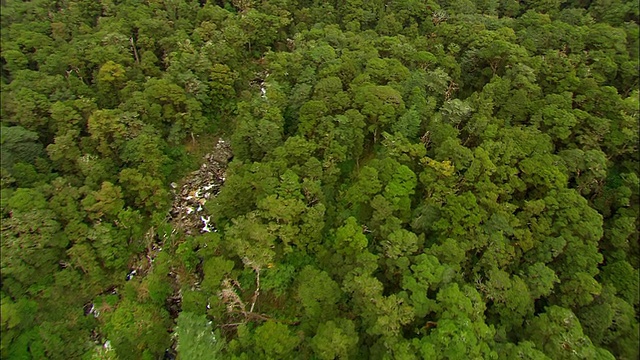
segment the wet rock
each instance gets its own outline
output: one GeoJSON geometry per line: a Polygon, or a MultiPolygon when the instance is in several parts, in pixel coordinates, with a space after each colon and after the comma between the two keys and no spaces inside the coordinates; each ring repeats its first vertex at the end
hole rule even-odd
{"type": "Polygon", "coordinates": [[[226,168],[228,163],[233,157],[229,143],[223,139],[219,139],[213,150],[205,155],[201,167],[186,177],[181,187],[173,183],[174,202],[170,213],[170,217],[174,227],[183,231],[189,235],[194,235],[205,232],[217,232],[215,225],[211,222],[209,216],[205,217],[205,207],[206,203],[216,196],[219,192],[226,178],[226,168]]]}
{"type": "Polygon", "coordinates": [[[137,273],[137,269],[132,270],[130,273],[128,273],[125,279],[127,281],[131,280],[137,273]]]}
{"type": "Polygon", "coordinates": [[[177,352],[173,346],[172,348],[166,349],[163,359],[166,360],[175,360],[177,357],[177,352]]]}

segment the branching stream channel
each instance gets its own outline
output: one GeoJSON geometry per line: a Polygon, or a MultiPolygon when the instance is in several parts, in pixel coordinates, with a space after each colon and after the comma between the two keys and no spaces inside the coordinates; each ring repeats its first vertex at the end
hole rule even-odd
{"type": "MultiPolygon", "coordinates": [[[[181,184],[171,183],[171,190],[173,197],[172,206],[167,217],[168,231],[159,231],[153,226],[145,235],[147,250],[134,261],[125,280],[129,281],[136,277],[143,277],[150,271],[157,256],[167,246],[176,246],[169,243],[176,239],[178,234],[186,236],[194,236],[204,233],[218,231],[210,216],[205,209],[205,204],[215,198],[219,193],[226,179],[226,168],[233,156],[229,142],[219,139],[211,152],[203,157],[201,167],[184,178],[181,184]]],[[[176,318],[181,310],[182,295],[181,284],[185,279],[180,279],[180,275],[172,270],[168,275],[172,280],[173,293],[167,298],[166,307],[172,318],[176,318]]],[[[85,305],[85,315],[92,315],[97,318],[101,312],[100,308],[94,301],[85,305]]],[[[109,340],[102,338],[101,334],[94,332],[93,339],[97,344],[102,344],[106,348],[110,347],[109,340]]],[[[166,350],[165,359],[175,359],[175,344],[171,348],[166,350]]],[[[102,295],[117,295],[119,289],[115,286],[106,290],[102,295]]],[[[201,271],[196,272],[195,286],[198,286],[203,277],[201,271]]]]}

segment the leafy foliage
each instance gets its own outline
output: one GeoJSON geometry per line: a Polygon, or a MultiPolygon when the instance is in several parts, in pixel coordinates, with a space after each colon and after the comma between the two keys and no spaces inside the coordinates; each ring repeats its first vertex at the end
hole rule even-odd
{"type": "Polygon", "coordinates": [[[632,1],[373,1],[241,0],[87,1],[4,1],[0,6],[1,159],[0,164],[2,359],[158,359],[175,355],[181,359],[307,359],[416,359],[420,358],[637,359],[639,338],[638,147],[638,4],[632,1]],[[168,211],[183,176],[198,167],[198,153],[217,159],[219,149],[207,145],[219,136],[230,140],[234,157],[225,169],[202,168],[225,183],[197,207],[205,228],[177,227],[175,212],[168,211]]]}

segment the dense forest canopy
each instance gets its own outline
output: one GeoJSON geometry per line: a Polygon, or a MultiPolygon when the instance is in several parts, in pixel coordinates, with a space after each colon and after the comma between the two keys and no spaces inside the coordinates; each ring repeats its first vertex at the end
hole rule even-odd
{"type": "Polygon", "coordinates": [[[628,359],[639,359],[639,214],[638,93],[639,5],[635,0],[340,0],[31,0],[3,0],[1,4],[1,301],[2,359],[628,359]]]}

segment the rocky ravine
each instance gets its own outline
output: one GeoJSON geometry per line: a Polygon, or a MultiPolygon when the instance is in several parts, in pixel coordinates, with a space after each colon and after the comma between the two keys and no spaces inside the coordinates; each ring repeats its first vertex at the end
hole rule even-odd
{"type": "Polygon", "coordinates": [[[187,235],[196,235],[200,233],[218,231],[210,221],[210,216],[205,216],[204,205],[218,194],[225,180],[226,170],[228,163],[233,156],[229,142],[219,139],[213,151],[204,156],[204,162],[198,170],[193,172],[185,178],[183,185],[178,189],[178,184],[171,183],[174,195],[174,201],[169,216],[174,229],[182,231],[187,235]]]}

